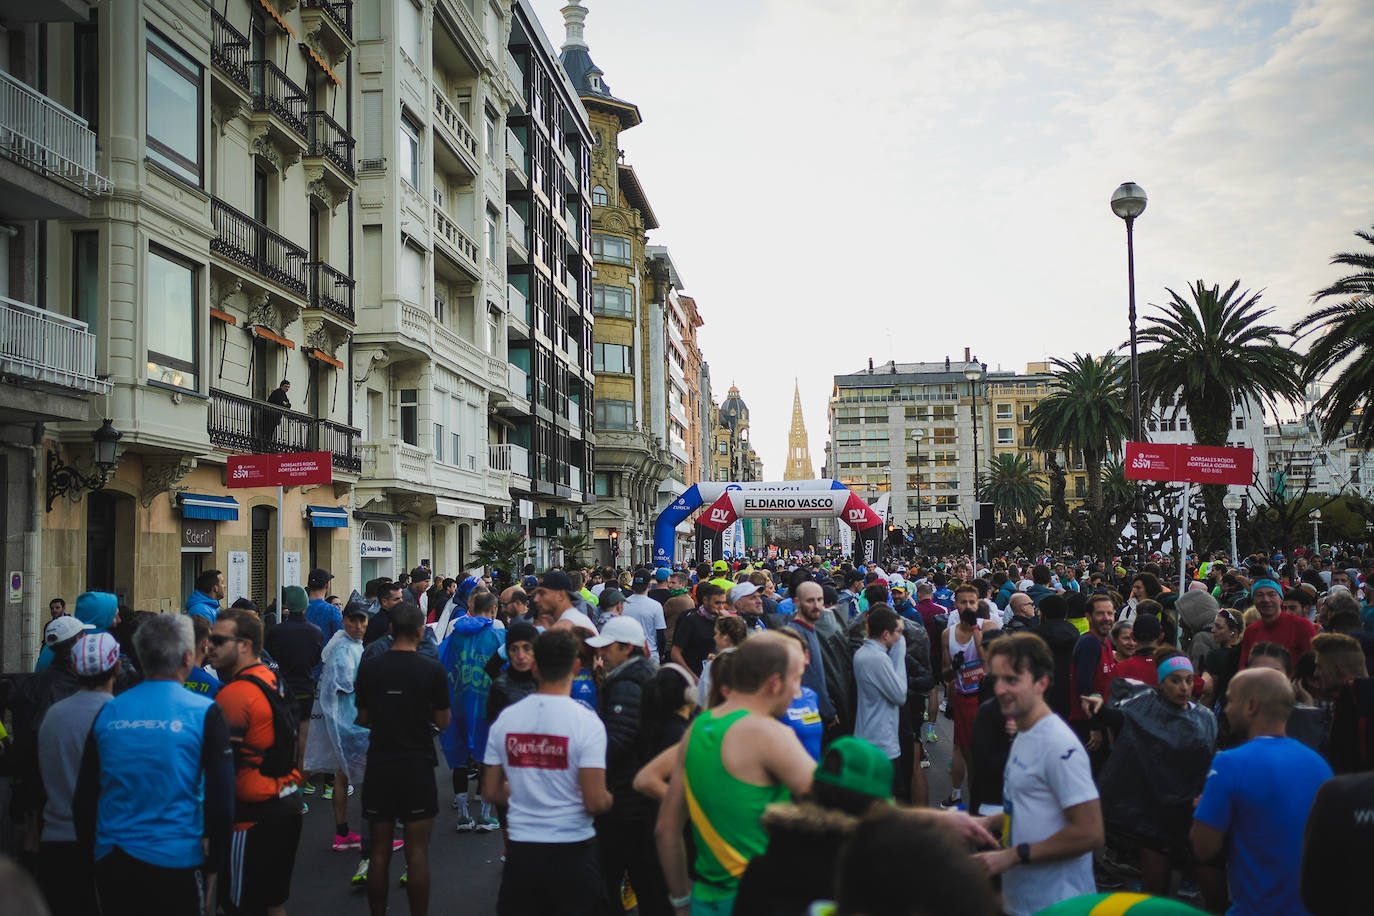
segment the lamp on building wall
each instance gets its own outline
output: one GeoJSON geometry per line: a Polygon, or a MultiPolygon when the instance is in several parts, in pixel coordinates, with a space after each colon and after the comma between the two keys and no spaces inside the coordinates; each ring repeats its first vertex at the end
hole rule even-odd
{"type": "MultiPolygon", "coordinates": [[[[1125,221],[1128,259],[1128,315],[1130,358],[1130,388],[1129,395],[1131,404],[1133,437],[1136,442],[1144,441],[1138,367],[1133,247],[1133,222],[1146,209],[1147,197],[1142,187],[1132,182],[1128,181],[1121,184],[1112,195],[1110,205],[1114,214],[1125,221]]],[[[1137,534],[1137,566],[1144,563],[1144,523],[1139,484],[1135,488],[1134,504],[1135,526],[1137,534]]]]}
{"type": "Polygon", "coordinates": [[[65,464],[54,450],[49,450],[47,456],[46,495],[46,509],[50,512],[56,499],[62,496],[75,497],[85,490],[95,491],[104,487],[118,462],[117,446],[122,434],[113,427],[111,419],[106,418],[101,427],[92,432],[95,469],[88,474],[73,466],[65,464]]]}

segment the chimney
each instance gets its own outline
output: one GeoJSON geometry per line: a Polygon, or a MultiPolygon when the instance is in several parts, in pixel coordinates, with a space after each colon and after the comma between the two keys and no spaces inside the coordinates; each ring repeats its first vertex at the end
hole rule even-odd
{"type": "Polygon", "coordinates": [[[871,356],[868,359],[868,373],[873,375],[874,369],[873,360],[871,356]]]}
{"type": "Polygon", "coordinates": [[[891,360],[889,364],[890,368],[890,374],[897,374],[896,363],[895,365],[895,360],[891,360]]]}
{"type": "Polygon", "coordinates": [[[964,360],[966,363],[971,361],[972,358],[969,347],[964,347],[965,353],[964,360]]]}
{"type": "Polygon", "coordinates": [[[950,363],[950,359],[947,355],[944,360],[945,366],[945,370],[946,372],[950,371],[951,366],[950,363]]]}

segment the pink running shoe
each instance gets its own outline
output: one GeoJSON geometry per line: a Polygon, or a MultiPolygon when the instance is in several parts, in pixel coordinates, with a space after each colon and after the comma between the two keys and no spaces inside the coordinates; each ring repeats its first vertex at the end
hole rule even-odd
{"type": "Polygon", "coordinates": [[[341,836],[336,834],[333,841],[332,850],[338,852],[360,849],[361,837],[355,832],[351,832],[346,835],[341,836]]]}

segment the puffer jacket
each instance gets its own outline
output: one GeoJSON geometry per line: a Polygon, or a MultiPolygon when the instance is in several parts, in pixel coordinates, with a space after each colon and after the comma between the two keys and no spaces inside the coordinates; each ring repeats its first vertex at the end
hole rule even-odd
{"type": "Polygon", "coordinates": [[[634,777],[644,762],[640,749],[639,733],[643,684],[656,675],[657,665],[654,660],[643,656],[630,659],[607,674],[600,690],[599,711],[607,732],[606,769],[606,784],[614,799],[613,806],[603,817],[620,820],[649,818],[655,815],[653,802],[633,789],[634,777]]]}
{"type": "Polygon", "coordinates": [[[213,624],[221,608],[219,601],[197,590],[193,590],[187,598],[185,604],[185,613],[204,617],[213,624]]]}
{"type": "Polygon", "coordinates": [[[835,874],[843,846],[858,824],[859,819],[844,812],[819,806],[813,802],[804,801],[799,803],[776,803],[766,808],[760,822],[769,834],[769,843],[765,852],[751,860],[740,881],[733,912],[767,916],[802,916],[808,912],[812,901],[836,899],[835,874]]]}

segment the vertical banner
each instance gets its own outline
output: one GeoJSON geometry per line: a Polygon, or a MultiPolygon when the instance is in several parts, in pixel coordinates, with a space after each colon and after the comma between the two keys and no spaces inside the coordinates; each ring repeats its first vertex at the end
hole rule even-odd
{"type": "Polygon", "coordinates": [[[722,533],[698,521],[695,525],[694,543],[697,563],[714,561],[723,558],[722,539],[722,533]]]}
{"type": "Polygon", "coordinates": [[[282,579],[282,587],[302,585],[301,568],[301,554],[297,552],[285,552],[282,579]]]}
{"type": "Polygon", "coordinates": [[[855,544],[854,563],[865,565],[877,562],[880,558],[881,544],[882,535],[885,530],[884,526],[878,525],[854,532],[855,544]]]}
{"type": "Polygon", "coordinates": [[[249,556],[248,551],[228,551],[227,556],[226,583],[227,589],[225,605],[231,605],[240,598],[250,597],[249,556]]]}

